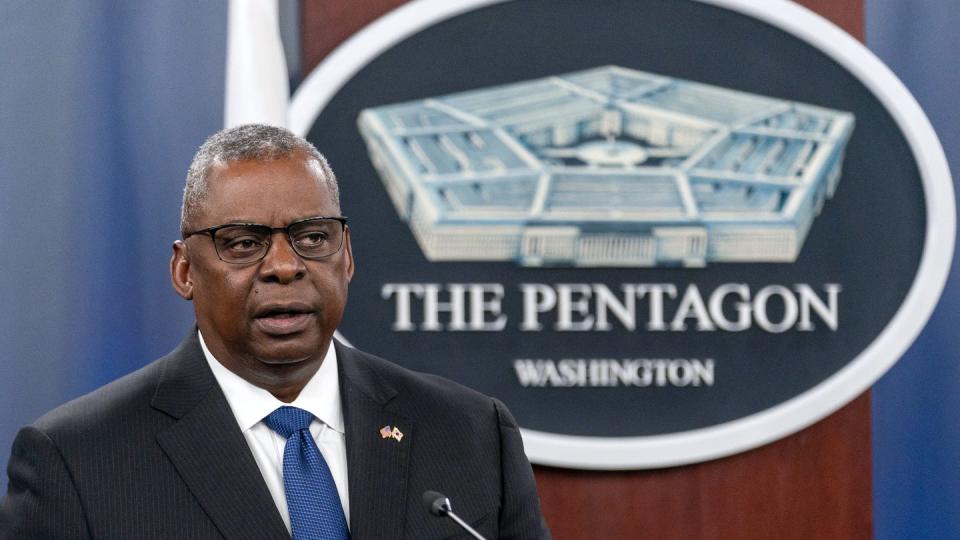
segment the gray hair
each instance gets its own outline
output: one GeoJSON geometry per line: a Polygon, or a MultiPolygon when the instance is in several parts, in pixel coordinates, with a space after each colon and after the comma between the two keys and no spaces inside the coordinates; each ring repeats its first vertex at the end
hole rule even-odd
{"type": "Polygon", "coordinates": [[[188,171],[183,196],[180,225],[181,233],[185,233],[191,220],[195,218],[207,195],[209,173],[214,166],[223,165],[232,161],[249,160],[264,162],[285,158],[301,151],[318,162],[335,205],[339,208],[339,190],[336,178],[325,157],[307,140],[285,129],[273,126],[258,124],[248,124],[222,130],[210,136],[200,147],[194,157],[188,171]]]}

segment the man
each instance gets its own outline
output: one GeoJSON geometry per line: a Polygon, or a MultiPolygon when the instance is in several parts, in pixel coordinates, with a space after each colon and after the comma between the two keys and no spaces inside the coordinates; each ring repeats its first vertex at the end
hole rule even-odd
{"type": "Polygon", "coordinates": [[[548,538],[532,476],[514,420],[501,403],[438,377],[414,373],[336,342],[332,337],[341,319],[354,266],[349,228],[340,212],[337,182],[324,157],[308,142],[279,128],[251,125],[222,131],[208,139],[197,153],[188,173],[182,211],[182,240],[174,242],[170,276],[176,293],[193,302],[197,325],[175,351],[144,368],[49,413],[16,436],[8,468],[9,490],[0,507],[0,538],[287,538],[444,538],[462,534],[450,520],[431,516],[420,500],[423,492],[436,489],[450,497],[458,514],[488,538],[548,538]]]}

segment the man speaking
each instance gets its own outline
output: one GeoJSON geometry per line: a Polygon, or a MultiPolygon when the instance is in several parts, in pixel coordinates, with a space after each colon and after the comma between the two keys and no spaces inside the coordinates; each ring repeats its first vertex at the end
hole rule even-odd
{"type": "Polygon", "coordinates": [[[341,215],[337,182],[324,157],[308,142],[279,127],[248,125],[219,132],[202,144],[188,172],[181,217],[182,240],[174,242],[170,269],[174,290],[194,305],[197,325],[171,354],[88,395],[57,408],[17,434],[8,467],[9,489],[0,506],[0,538],[387,538],[446,538],[463,533],[453,521],[432,516],[420,501],[424,491],[441,491],[452,500],[458,515],[487,538],[548,538],[531,469],[524,455],[517,425],[502,403],[438,377],[415,373],[336,342],[332,337],[341,320],[354,267],[347,218],[341,215]]]}

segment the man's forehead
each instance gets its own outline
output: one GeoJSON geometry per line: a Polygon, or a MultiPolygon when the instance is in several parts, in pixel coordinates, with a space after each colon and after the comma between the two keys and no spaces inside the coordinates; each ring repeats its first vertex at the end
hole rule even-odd
{"type": "Polygon", "coordinates": [[[319,163],[310,156],[290,156],[285,158],[266,161],[248,160],[236,160],[219,164],[209,172],[206,196],[201,204],[201,214],[208,214],[212,217],[223,218],[236,215],[239,211],[246,214],[256,210],[273,213],[285,210],[292,214],[303,213],[329,213],[338,211],[332,192],[319,163]]]}
{"type": "Polygon", "coordinates": [[[211,168],[207,181],[208,191],[234,191],[238,189],[254,189],[261,187],[268,189],[280,189],[290,187],[305,189],[315,186],[325,192],[329,191],[329,184],[325,177],[323,169],[314,158],[293,155],[269,160],[233,160],[217,164],[211,168]]]}

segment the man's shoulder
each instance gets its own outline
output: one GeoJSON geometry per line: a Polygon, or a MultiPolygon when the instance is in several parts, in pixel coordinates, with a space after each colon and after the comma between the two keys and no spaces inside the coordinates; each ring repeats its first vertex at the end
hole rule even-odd
{"type": "Polygon", "coordinates": [[[74,434],[95,435],[98,430],[115,430],[119,427],[133,423],[151,409],[150,404],[163,370],[168,361],[168,357],[163,357],[139,369],[113,381],[87,394],[81,396],[59,406],[44,415],[31,425],[53,438],[74,434]]]}
{"type": "Polygon", "coordinates": [[[395,400],[400,408],[421,411],[446,410],[460,414],[480,414],[484,416],[495,414],[496,400],[466,386],[437,375],[411,370],[386,359],[355,349],[351,349],[351,357],[343,361],[359,361],[363,364],[360,368],[368,370],[388,384],[396,393],[395,400]]]}

